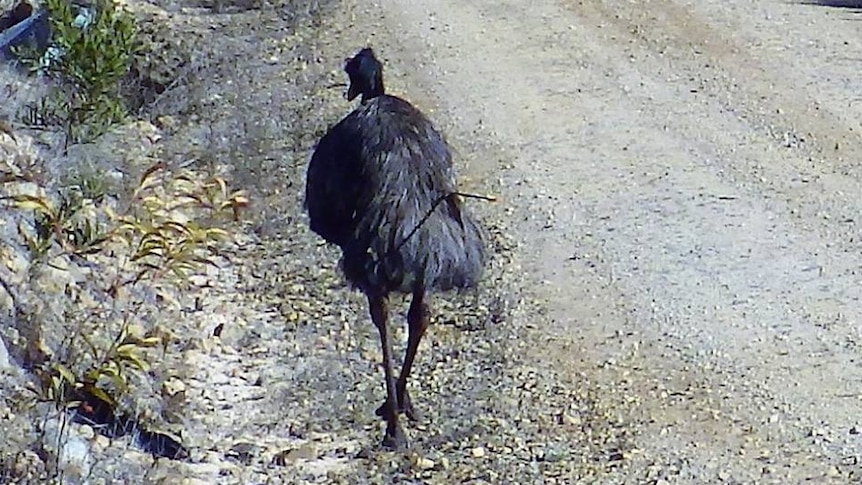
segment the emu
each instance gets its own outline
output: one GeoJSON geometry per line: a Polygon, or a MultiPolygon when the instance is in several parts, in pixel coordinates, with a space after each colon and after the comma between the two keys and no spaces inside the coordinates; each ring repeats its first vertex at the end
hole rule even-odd
{"type": "Polygon", "coordinates": [[[349,79],[348,102],[361,95],[361,104],[327,132],[318,143],[308,165],[305,202],[312,231],[342,250],[341,268],[348,282],[367,296],[371,319],[379,331],[387,397],[375,413],[387,422],[382,446],[397,451],[407,447],[407,439],[399,423],[399,413],[414,421],[420,419],[407,391],[407,383],[420,342],[428,327],[430,314],[426,301],[426,292],[474,287],[481,277],[486,259],[483,232],[466,210],[457,189],[450,150],[442,135],[425,115],[405,100],[384,93],[383,66],[370,48],[363,48],[354,57],[346,59],[344,69],[349,79]],[[407,314],[408,334],[407,348],[399,376],[394,375],[392,346],[388,324],[388,295],[393,292],[411,294],[412,300],[407,314]]]}

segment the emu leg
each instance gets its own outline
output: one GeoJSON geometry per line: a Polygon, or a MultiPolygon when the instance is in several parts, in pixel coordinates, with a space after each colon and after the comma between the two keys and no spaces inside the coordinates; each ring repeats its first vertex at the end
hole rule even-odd
{"type": "MultiPolygon", "coordinates": [[[[413,406],[406,386],[420,342],[429,325],[429,314],[427,306],[424,302],[425,290],[418,287],[414,292],[410,308],[408,312],[408,343],[404,360],[396,386],[398,402],[398,410],[403,413],[412,421],[422,421],[422,416],[413,406]]],[[[386,402],[377,411],[378,416],[384,416],[386,402]]]]}
{"type": "Polygon", "coordinates": [[[384,404],[382,414],[387,424],[385,436],[383,442],[384,447],[395,450],[401,450],[407,448],[407,440],[400,426],[397,408],[397,392],[392,363],[392,349],[387,320],[388,312],[386,297],[379,294],[369,293],[368,298],[371,317],[373,322],[378,329],[381,341],[387,398],[384,404]]]}
{"type": "Polygon", "coordinates": [[[416,289],[414,293],[410,308],[408,312],[408,343],[405,357],[396,386],[399,405],[402,412],[413,421],[418,421],[422,419],[421,414],[414,408],[406,387],[418,349],[419,344],[429,325],[429,313],[428,308],[424,301],[425,294],[424,289],[416,289]]]}

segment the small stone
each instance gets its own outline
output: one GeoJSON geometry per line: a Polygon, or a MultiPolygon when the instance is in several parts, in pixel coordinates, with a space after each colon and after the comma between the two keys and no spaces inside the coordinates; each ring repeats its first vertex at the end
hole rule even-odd
{"type": "Polygon", "coordinates": [[[156,126],[162,129],[170,131],[175,129],[179,123],[175,117],[167,115],[163,116],[159,116],[156,120],[156,126]]]}
{"type": "Polygon", "coordinates": [[[282,451],[276,454],[273,460],[275,464],[282,466],[298,460],[309,460],[317,457],[317,450],[312,444],[306,444],[296,448],[282,451]]]}
{"type": "Polygon", "coordinates": [[[486,454],[486,450],[482,447],[476,447],[471,449],[471,455],[475,458],[483,458],[486,454]]]}
{"type": "Polygon", "coordinates": [[[92,457],[86,442],[77,437],[70,437],[62,446],[59,451],[58,467],[66,475],[75,479],[88,476],[90,472],[92,461],[92,457]]]}
{"type": "Polygon", "coordinates": [[[415,467],[420,470],[428,470],[432,469],[436,466],[435,462],[427,458],[423,457],[418,457],[415,461],[415,467]]]}
{"type": "Polygon", "coordinates": [[[164,382],[162,390],[164,396],[173,396],[179,393],[183,393],[186,391],[186,387],[185,383],[181,379],[175,378],[171,378],[164,382]]]}
{"type": "Polygon", "coordinates": [[[826,435],[826,431],[822,428],[811,428],[809,431],[808,436],[811,437],[821,437],[826,435]]]}
{"type": "Polygon", "coordinates": [[[562,422],[567,425],[574,426],[579,426],[582,422],[580,416],[569,414],[567,413],[562,415],[562,422]]]}
{"type": "Polygon", "coordinates": [[[226,456],[239,462],[245,464],[249,464],[253,462],[256,456],[260,454],[260,447],[255,444],[247,442],[238,442],[227,452],[226,456]]]}
{"type": "Polygon", "coordinates": [[[91,426],[87,425],[82,425],[79,430],[79,434],[83,439],[88,440],[93,440],[96,435],[94,430],[91,426]]]}
{"type": "Polygon", "coordinates": [[[11,367],[9,358],[9,354],[7,348],[4,343],[2,339],[0,339],[0,369],[6,369],[11,367]]]}
{"type": "Polygon", "coordinates": [[[94,446],[99,450],[104,450],[109,447],[111,442],[109,438],[105,436],[101,435],[96,435],[94,442],[94,446]]]}
{"type": "Polygon", "coordinates": [[[378,362],[382,359],[382,355],[379,351],[371,350],[366,350],[361,353],[362,358],[368,361],[373,362],[378,362]]]}
{"type": "Polygon", "coordinates": [[[13,471],[17,477],[31,478],[39,474],[45,468],[44,463],[40,457],[34,452],[30,450],[24,450],[17,454],[13,467],[13,471]]]}

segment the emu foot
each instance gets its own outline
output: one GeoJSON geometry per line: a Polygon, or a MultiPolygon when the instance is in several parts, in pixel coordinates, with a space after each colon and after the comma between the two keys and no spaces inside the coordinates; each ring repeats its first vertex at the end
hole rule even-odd
{"type": "MultiPolygon", "coordinates": [[[[423,415],[415,409],[410,398],[408,391],[405,389],[401,394],[400,392],[399,401],[398,412],[405,415],[410,420],[414,422],[419,422],[423,420],[423,415]]],[[[386,414],[388,403],[387,399],[383,404],[379,406],[375,412],[376,415],[386,419],[387,414],[386,414]]]]}
{"type": "Polygon", "coordinates": [[[390,451],[403,451],[407,449],[409,445],[405,434],[400,426],[397,423],[394,427],[387,425],[387,429],[382,444],[383,448],[390,451]]]}

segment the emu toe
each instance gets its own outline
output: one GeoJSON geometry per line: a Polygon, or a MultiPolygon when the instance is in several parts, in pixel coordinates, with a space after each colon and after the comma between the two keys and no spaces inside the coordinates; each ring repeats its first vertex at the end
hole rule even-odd
{"type": "Polygon", "coordinates": [[[395,426],[394,430],[388,429],[387,430],[383,440],[382,445],[385,449],[392,451],[403,451],[407,449],[409,445],[407,438],[405,434],[400,426],[395,426]]]}

